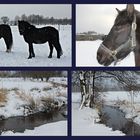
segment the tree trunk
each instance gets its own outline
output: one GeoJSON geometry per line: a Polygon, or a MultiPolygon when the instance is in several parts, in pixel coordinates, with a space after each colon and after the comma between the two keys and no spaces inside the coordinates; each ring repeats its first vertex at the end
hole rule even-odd
{"type": "Polygon", "coordinates": [[[82,70],[82,72],[80,72],[79,77],[80,81],[81,93],[81,102],[80,109],[82,109],[84,105],[85,106],[86,106],[88,102],[88,95],[86,87],[86,81],[85,74],[82,70]]]}
{"type": "Polygon", "coordinates": [[[92,92],[90,102],[90,106],[92,109],[95,104],[95,76],[96,72],[94,70],[93,72],[92,79],[93,77],[92,84],[92,92]]]}

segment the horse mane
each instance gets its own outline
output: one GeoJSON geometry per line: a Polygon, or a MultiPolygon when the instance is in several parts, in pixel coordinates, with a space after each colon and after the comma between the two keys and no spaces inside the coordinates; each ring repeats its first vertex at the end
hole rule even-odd
{"type": "Polygon", "coordinates": [[[26,21],[22,20],[23,21],[19,21],[25,24],[27,26],[29,26],[35,28],[35,26],[26,21]]]}

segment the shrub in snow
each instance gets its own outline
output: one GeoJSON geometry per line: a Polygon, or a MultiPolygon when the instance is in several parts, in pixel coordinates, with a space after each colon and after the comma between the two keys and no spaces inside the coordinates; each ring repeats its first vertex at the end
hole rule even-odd
{"type": "Polygon", "coordinates": [[[19,91],[19,88],[15,87],[13,88],[11,88],[10,91],[16,91],[14,92],[19,91]]]}
{"type": "Polygon", "coordinates": [[[43,91],[48,92],[46,91],[52,90],[52,87],[45,87],[44,86],[43,91]]]}
{"type": "Polygon", "coordinates": [[[60,112],[61,114],[66,115],[66,112],[65,112],[67,109],[67,103],[66,105],[65,101],[61,101],[56,99],[50,98],[52,97],[43,97],[41,100],[44,107],[44,111],[46,112],[50,112],[56,110],[60,112]]]}
{"type": "Polygon", "coordinates": [[[7,89],[2,89],[4,88],[0,89],[0,106],[4,106],[3,105],[7,100],[7,96],[6,98],[8,91],[7,89]]]}
{"type": "Polygon", "coordinates": [[[41,100],[44,107],[44,112],[50,112],[54,110],[58,110],[59,106],[59,103],[52,98],[48,97],[43,97],[41,100]]]}
{"type": "Polygon", "coordinates": [[[35,87],[33,88],[31,88],[30,91],[32,92],[36,91],[41,92],[41,90],[39,88],[35,87]]]}
{"type": "Polygon", "coordinates": [[[62,115],[66,117],[67,115],[67,105],[64,100],[63,102],[62,100],[62,103],[59,109],[59,110],[62,115]]]}
{"type": "Polygon", "coordinates": [[[24,116],[26,116],[30,114],[36,113],[38,111],[37,107],[37,103],[36,105],[34,98],[28,94],[27,94],[23,91],[16,91],[16,93],[20,99],[20,100],[24,101],[24,104],[20,106],[20,108],[23,107],[24,111],[24,116]]]}
{"type": "Polygon", "coordinates": [[[24,116],[28,116],[29,115],[35,113],[35,107],[31,105],[25,105],[23,106],[24,110],[24,116]]]}
{"type": "Polygon", "coordinates": [[[115,103],[115,105],[119,106],[122,105],[128,105],[130,103],[128,101],[124,100],[120,100],[118,99],[115,103]]]}

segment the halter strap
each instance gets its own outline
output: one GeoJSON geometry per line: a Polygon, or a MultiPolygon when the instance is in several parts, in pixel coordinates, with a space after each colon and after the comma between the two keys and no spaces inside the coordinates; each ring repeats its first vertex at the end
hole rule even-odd
{"type": "Polygon", "coordinates": [[[106,51],[111,57],[112,55],[112,57],[114,60],[114,65],[116,65],[118,61],[120,61],[116,56],[118,52],[125,48],[129,47],[129,49],[130,47],[132,52],[136,46],[136,30],[137,26],[136,21],[136,16],[134,13],[134,19],[132,23],[130,36],[128,40],[124,43],[119,46],[116,50],[111,50],[109,49],[103,44],[100,45],[104,51],[106,51]]]}
{"type": "Polygon", "coordinates": [[[130,42],[132,43],[131,46],[133,50],[136,45],[136,32],[135,32],[137,27],[136,20],[136,15],[134,15],[134,19],[132,23],[131,32],[132,41],[130,42]]]}

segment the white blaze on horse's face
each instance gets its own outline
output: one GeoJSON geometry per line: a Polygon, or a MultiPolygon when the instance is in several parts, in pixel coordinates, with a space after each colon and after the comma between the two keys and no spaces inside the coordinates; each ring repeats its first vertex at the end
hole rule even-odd
{"type": "Polygon", "coordinates": [[[115,20],[114,24],[109,33],[105,39],[100,46],[97,52],[97,59],[99,63],[100,64],[106,66],[110,65],[113,61],[121,60],[125,58],[131,51],[131,47],[128,46],[131,44],[131,41],[130,41],[133,36],[132,35],[132,24],[134,21],[134,10],[132,13],[132,6],[131,8],[127,6],[128,9],[126,9],[122,11],[119,11],[117,8],[118,13],[119,13],[115,20]],[[131,11],[128,11],[129,10],[131,11]]]}

